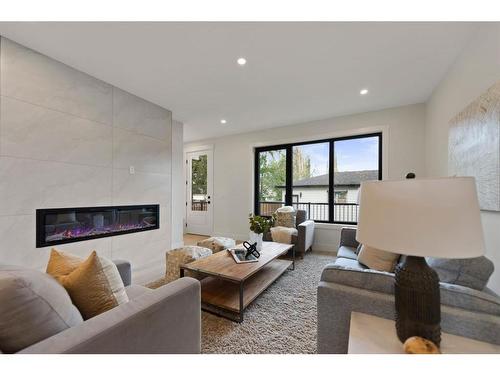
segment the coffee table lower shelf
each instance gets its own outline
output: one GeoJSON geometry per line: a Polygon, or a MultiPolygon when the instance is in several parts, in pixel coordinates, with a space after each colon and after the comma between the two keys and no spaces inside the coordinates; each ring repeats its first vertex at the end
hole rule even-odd
{"type": "Polygon", "coordinates": [[[293,262],[288,260],[276,259],[269,263],[256,273],[246,280],[242,281],[231,281],[213,276],[208,276],[201,281],[201,294],[202,308],[207,311],[235,321],[242,322],[244,309],[253,301],[271,284],[288,269],[292,266],[293,262]]]}

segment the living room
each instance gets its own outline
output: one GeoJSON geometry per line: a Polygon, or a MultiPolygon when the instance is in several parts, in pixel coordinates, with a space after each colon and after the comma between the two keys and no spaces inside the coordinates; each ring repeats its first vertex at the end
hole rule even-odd
{"type": "Polygon", "coordinates": [[[0,361],[17,354],[297,354],[307,362],[317,354],[486,354],[498,364],[500,343],[500,21],[470,16],[466,7],[462,17],[429,20],[421,14],[416,21],[378,22],[311,19],[303,23],[295,16],[279,19],[198,17],[197,22],[141,16],[133,22],[127,17],[97,22],[61,15],[60,22],[26,22],[18,16],[0,21],[0,327],[0,361]]]}

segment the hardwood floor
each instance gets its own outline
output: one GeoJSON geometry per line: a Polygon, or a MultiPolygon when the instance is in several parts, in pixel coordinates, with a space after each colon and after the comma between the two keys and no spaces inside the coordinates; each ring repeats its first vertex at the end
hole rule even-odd
{"type": "Polygon", "coordinates": [[[194,234],[189,234],[185,233],[183,237],[184,241],[184,245],[188,246],[191,245],[197,245],[198,242],[203,240],[209,238],[209,236],[198,235],[194,234]]]}

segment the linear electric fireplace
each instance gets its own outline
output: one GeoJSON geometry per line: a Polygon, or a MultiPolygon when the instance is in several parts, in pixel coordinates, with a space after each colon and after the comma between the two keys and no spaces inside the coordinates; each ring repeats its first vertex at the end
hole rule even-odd
{"type": "Polygon", "coordinates": [[[53,245],[99,238],[155,229],[159,229],[159,205],[149,205],[117,206],[44,209],[36,209],[36,247],[44,247],[53,245]]]}

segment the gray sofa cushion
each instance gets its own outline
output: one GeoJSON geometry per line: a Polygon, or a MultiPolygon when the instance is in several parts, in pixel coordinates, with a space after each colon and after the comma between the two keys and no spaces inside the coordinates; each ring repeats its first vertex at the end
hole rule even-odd
{"type": "Polygon", "coordinates": [[[335,262],[335,265],[347,268],[360,270],[364,270],[368,269],[367,267],[360,263],[356,260],[345,258],[337,258],[335,262]]]}
{"type": "Polygon", "coordinates": [[[444,283],[440,283],[440,290],[441,304],[461,308],[465,310],[495,315],[500,316],[500,298],[494,295],[466,287],[458,285],[444,283]]]}
{"type": "Polygon", "coordinates": [[[346,246],[340,246],[337,253],[337,257],[340,258],[345,258],[350,259],[357,260],[357,249],[352,247],[346,246]]]}
{"type": "Polygon", "coordinates": [[[13,266],[0,265],[0,349],[6,353],[13,353],[69,328],[82,323],[83,319],[77,308],[73,305],[67,292],[54,278],[40,271],[13,266]]]}
{"type": "MultiPolygon", "coordinates": [[[[334,264],[327,265],[324,269],[321,276],[321,281],[330,282],[370,291],[394,295],[394,274],[391,273],[362,268],[363,266],[356,261],[339,257],[334,264]]],[[[440,283],[441,304],[445,305],[455,307],[470,311],[496,315],[500,315],[500,298],[494,295],[462,286],[444,283],[440,283]]]]}
{"type": "Polygon", "coordinates": [[[481,257],[466,259],[449,259],[427,258],[428,264],[437,272],[441,282],[460,285],[477,290],[483,290],[486,286],[490,277],[494,270],[494,265],[490,260],[483,256],[481,257]]]}

